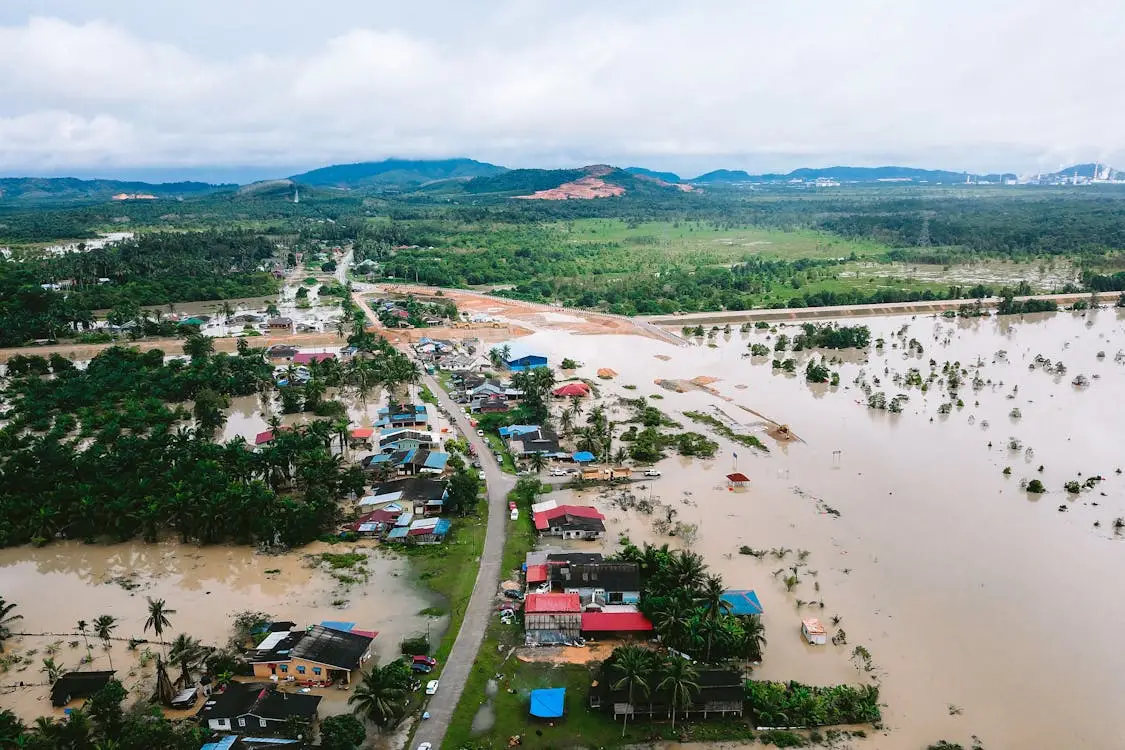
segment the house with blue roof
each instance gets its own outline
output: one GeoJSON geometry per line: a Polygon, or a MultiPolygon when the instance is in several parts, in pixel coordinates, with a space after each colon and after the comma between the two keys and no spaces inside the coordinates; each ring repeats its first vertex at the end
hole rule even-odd
{"type": "Polygon", "coordinates": [[[539,425],[511,425],[499,427],[498,431],[500,437],[507,439],[519,436],[538,433],[541,429],[539,425]]]}
{"type": "Polygon", "coordinates": [[[754,590],[742,590],[732,589],[724,592],[720,597],[723,601],[730,605],[729,614],[737,616],[752,616],[761,615],[764,610],[754,590]]]}
{"type": "Polygon", "coordinates": [[[425,404],[401,404],[392,402],[386,407],[379,409],[378,418],[374,425],[379,428],[424,427],[428,424],[428,413],[425,404]]]}
{"type": "Polygon", "coordinates": [[[517,357],[506,360],[505,364],[509,370],[514,372],[525,371],[537,368],[543,368],[548,366],[548,361],[546,356],[537,354],[529,354],[519,357],[517,357]]]}

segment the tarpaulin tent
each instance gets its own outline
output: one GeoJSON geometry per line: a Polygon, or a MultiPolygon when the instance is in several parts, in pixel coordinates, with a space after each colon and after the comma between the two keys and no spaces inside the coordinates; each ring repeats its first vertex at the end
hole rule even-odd
{"type": "Polygon", "coordinates": [[[550,688],[533,690],[530,697],[530,706],[529,711],[532,716],[543,718],[558,718],[563,716],[566,688],[550,688]]]}

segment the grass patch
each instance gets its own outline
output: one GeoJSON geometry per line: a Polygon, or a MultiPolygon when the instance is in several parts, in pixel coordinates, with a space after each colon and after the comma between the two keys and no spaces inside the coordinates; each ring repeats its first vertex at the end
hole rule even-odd
{"type": "Polygon", "coordinates": [[[422,386],[420,389],[419,396],[423,403],[437,405],[439,402],[435,395],[431,392],[427,386],[422,386]]]}
{"type": "Polygon", "coordinates": [[[502,471],[512,474],[516,474],[516,469],[515,462],[507,447],[498,435],[492,432],[486,431],[485,438],[492,452],[501,454],[502,458],[500,464],[502,471]]]}
{"type": "Polygon", "coordinates": [[[328,562],[333,570],[345,569],[349,569],[366,564],[367,556],[361,553],[332,553],[326,552],[319,555],[324,562],[328,562]]]}
{"type": "Polygon", "coordinates": [[[757,436],[737,433],[714,417],[700,412],[692,411],[685,411],[684,415],[693,421],[707,425],[719,434],[733,441],[745,446],[755,448],[768,452],[769,448],[757,436]]]}

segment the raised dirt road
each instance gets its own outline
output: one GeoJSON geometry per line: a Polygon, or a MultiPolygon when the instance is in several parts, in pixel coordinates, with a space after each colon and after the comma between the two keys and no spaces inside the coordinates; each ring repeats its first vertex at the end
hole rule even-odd
{"type": "Polygon", "coordinates": [[[419,723],[414,740],[415,746],[428,742],[435,748],[441,747],[454,711],[461,697],[491,616],[500,578],[505,537],[509,516],[506,497],[515,484],[515,478],[502,472],[485,440],[477,435],[462,407],[456,405],[432,377],[424,374],[422,381],[438,399],[440,406],[450,414],[458,428],[475,450],[486,476],[488,503],[488,519],[485,542],[473,591],[462,623],[449,656],[439,675],[440,689],[429,699],[425,708],[430,714],[430,718],[419,723]]]}

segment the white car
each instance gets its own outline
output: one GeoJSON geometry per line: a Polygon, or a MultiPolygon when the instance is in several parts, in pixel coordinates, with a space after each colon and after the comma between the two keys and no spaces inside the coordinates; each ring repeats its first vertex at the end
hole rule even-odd
{"type": "Polygon", "coordinates": [[[485,481],[486,479],[486,475],[484,471],[479,471],[478,473],[478,477],[481,481],[485,481]]]}
{"type": "Polygon", "coordinates": [[[426,742],[420,744],[416,750],[432,750],[432,743],[426,742]]]}
{"type": "Polygon", "coordinates": [[[510,520],[514,521],[518,520],[519,516],[519,509],[511,509],[510,514],[510,520]]]}
{"type": "Polygon", "coordinates": [[[555,477],[560,477],[568,475],[565,470],[557,468],[550,469],[549,475],[555,477]]]}
{"type": "Polygon", "coordinates": [[[481,437],[485,437],[485,433],[483,429],[478,429],[476,434],[481,437]]]}
{"type": "Polygon", "coordinates": [[[439,680],[432,680],[427,683],[425,690],[425,695],[435,695],[438,689],[439,685],[439,680]]]}
{"type": "Polygon", "coordinates": [[[644,476],[649,477],[659,477],[662,475],[660,471],[655,469],[649,469],[644,472],[644,476]]]}

